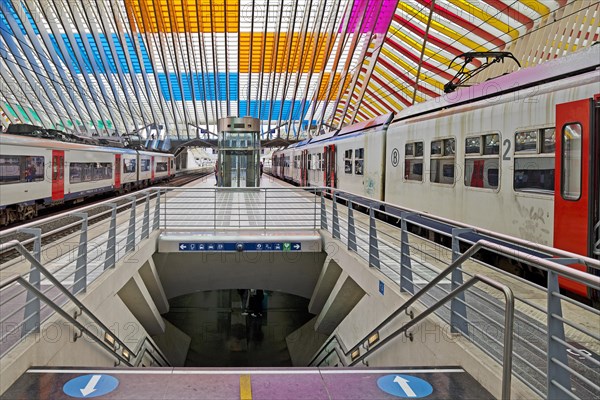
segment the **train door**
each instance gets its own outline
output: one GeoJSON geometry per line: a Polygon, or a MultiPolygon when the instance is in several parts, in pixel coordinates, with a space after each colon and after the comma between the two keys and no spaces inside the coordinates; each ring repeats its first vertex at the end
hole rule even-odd
{"type": "Polygon", "coordinates": [[[52,152],[52,201],[64,200],[64,151],[54,150],[52,152]]]}
{"type": "MultiPolygon", "coordinates": [[[[588,256],[593,256],[595,244],[598,239],[597,235],[598,213],[598,153],[594,154],[600,139],[598,135],[598,127],[594,126],[598,111],[598,95],[595,100],[587,99],[556,105],[556,162],[554,208],[554,246],[561,249],[588,256]]],[[[588,297],[584,286],[571,281],[563,280],[560,285],[567,289],[588,297]]],[[[573,265],[573,267],[585,271],[585,267],[581,265],[573,265]]]]}
{"type": "Polygon", "coordinates": [[[115,158],[115,189],[119,189],[121,186],[121,155],[116,153],[115,158]]]}
{"type": "Polygon", "coordinates": [[[280,164],[279,162],[280,173],[279,175],[281,179],[284,179],[285,175],[284,176],[285,160],[283,152],[280,156],[280,164]]]}
{"type": "Polygon", "coordinates": [[[324,173],[324,185],[327,187],[336,187],[336,167],[335,163],[336,151],[336,145],[329,145],[324,147],[324,160],[325,164],[324,173]]]}
{"type": "Polygon", "coordinates": [[[307,170],[308,164],[308,150],[303,150],[301,153],[301,186],[305,187],[308,186],[308,168],[307,170]]]}
{"type": "Polygon", "coordinates": [[[151,161],[150,165],[151,169],[151,181],[154,181],[155,177],[155,167],[154,156],[151,156],[151,161]]]}

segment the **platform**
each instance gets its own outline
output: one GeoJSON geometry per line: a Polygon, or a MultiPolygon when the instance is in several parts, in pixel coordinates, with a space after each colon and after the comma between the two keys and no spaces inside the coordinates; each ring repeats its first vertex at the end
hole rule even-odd
{"type": "MultiPolygon", "coordinates": [[[[161,315],[168,310],[168,299],[198,291],[244,288],[261,288],[289,293],[311,300],[309,311],[316,316],[312,331],[327,336],[340,333],[341,351],[337,360],[325,357],[310,365],[318,367],[351,364],[351,350],[370,348],[360,337],[375,329],[382,340],[393,330],[376,327],[382,320],[435,279],[439,279],[409,312],[432,309],[448,292],[477,275],[489,275],[511,287],[517,299],[514,326],[505,327],[505,297],[492,287],[478,284],[459,298],[443,301],[435,313],[436,323],[452,337],[461,337],[483,355],[443,359],[441,365],[460,365],[495,395],[506,350],[512,355],[513,391],[522,396],[524,384],[537,395],[547,392],[547,377],[552,374],[562,380],[566,373],[548,369],[548,354],[560,351],[571,374],[564,379],[581,398],[593,398],[598,379],[597,356],[598,342],[594,335],[593,311],[563,299],[564,316],[563,333],[551,332],[563,342],[548,343],[548,313],[545,309],[548,299],[557,300],[553,293],[468,257],[462,263],[462,268],[444,276],[438,275],[462,255],[412,234],[396,224],[388,224],[368,213],[370,201],[352,200],[360,211],[328,199],[332,189],[294,187],[264,175],[262,187],[246,189],[217,188],[210,176],[184,188],[148,188],[136,207],[128,208],[134,200],[130,198],[113,216],[95,225],[75,223],[79,231],[42,248],[42,262],[70,292],[91,298],[103,290],[104,296],[94,301],[110,319],[115,301],[138,322],[141,335],[160,335],[165,331],[161,315]],[[513,350],[503,342],[507,332],[514,332],[513,350]],[[271,254],[257,262],[255,252],[267,252],[272,244],[271,254]],[[142,311],[136,301],[142,298],[147,300],[142,311]],[[290,263],[294,251],[299,253],[294,265],[290,263]],[[238,258],[240,242],[242,252],[253,253],[238,258]],[[125,280],[111,281],[116,276],[125,280]],[[468,357],[475,363],[463,362],[468,357]]],[[[3,320],[16,327],[3,336],[0,352],[7,354],[28,332],[20,327],[36,310],[24,307],[26,293],[14,294],[15,286],[3,289],[2,306],[15,311],[3,320]]],[[[436,365],[435,361],[446,349],[434,349],[422,359],[419,346],[428,341],[417,341],[409,347],[417,358],[406,361],[406,341],[391,344],[390,359],[369,356],[369,365],[436,365]]],[[[31,263],[17,260],[2,266],[2,273],[19,273],[28,278],[31,263]]],[[[52,359],[25,364],[8,382],[21,381],[34,372],[21,376],[29,365],[51,365],[52,359]]],[[[571,277],[569,270],[532,257],[532,261],[571,277]]],[[[166,375],[209,375],[214,372],[180,372],[173,368],[166,375]]],[[[51,295],[58,289],[42,278],[41,289],[51,295]]],[[[50,314],[47,307],[41,307],[41,324],[50,314]]],[[[65,344],[63,357],[71,357],[70,344],[65,344]]],[[[397,322],[407,323],[409,313],[403,313],[397,322]]],[[[136,357],[134,366],[141,366],[143,357],[136,357]]],[[[105,201],[109,213],[115,204],[105,201]]],[[[501,253],[513,250],[495,247],[501,253]]],[[[36,387],[34,383],[25,383],[23,387],[36,387]]],[[[590,287],[597,284],[590,277],[590,287]]]]}
{"type": "Polygon", "coordinates": [[[284,399],[303,400],[390,400],[399,398],[456,399],[488,400],[494,398],[481,385],[461,368],[418,368],[412,369],[372,368],[338,369],[334,368],[312,369],[201,369],[188,368],[184,369],[29,369],[0,399],[40,398],[69,399],[78,393],[80,398],[90,398],[102,394],[101,399],[140,399],[155,400],[180,399],[215,400],[219,399],[234,400],[280,400],[284,399]]]}

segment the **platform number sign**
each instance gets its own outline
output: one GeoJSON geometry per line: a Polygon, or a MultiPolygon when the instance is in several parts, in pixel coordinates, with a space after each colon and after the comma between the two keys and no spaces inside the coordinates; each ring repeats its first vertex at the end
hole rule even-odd
{"type": "Polygon", "coordinates": [[[397,167],[399,163],[399,152],[397,148],[395,148],[392,150],[391,157],[391,162],[393,167],[397,167]]]}

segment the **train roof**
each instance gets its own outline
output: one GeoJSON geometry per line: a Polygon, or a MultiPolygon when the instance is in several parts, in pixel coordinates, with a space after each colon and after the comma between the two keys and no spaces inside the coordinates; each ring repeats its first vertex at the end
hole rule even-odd
{"type": "Polygon", "coordinates": [[[307,145],[336,139],[340,137],[358,133],[362,134],[367,132],[371,129],[387,125],[393,120],[394,113],[388,113],[366,121],[364,121],[344,127],[340,130],[331,131],[326,134],[315,136],[310,139],[308,139],[298,142],[286,147],[286,149],[298,148],[307,145]]]}
{"type": "Polygon", "coordinates": [[[28,147],[34,147],[61,150],[76,150],[98,152],[114,152],[135,154],[137,153],[134,149],[120,148],[116,148],[104,146],[96,146],[71,142],[65,142],[39,138],[2,133],[0,136],[0,146],[6,145],[10,145],[28,147]]]}
{"type": "Polygon", "coordinates": [[[172,153],[158,152],[149,151],[143,150],[138,150],[139,154],[142,155],[147,155],[156,156],[158,155],[165,156],[169,157],[170,155],[172,158],[173,154],[172,153]]]}
{"type": "Polygon", "coordinates": [[[406,108],[399,112],[393,122],[402,120],[440,110],[499,96],[503,94],[521,90],[557,80],[595,70],[600,66],[600,43],[596,44],[577,52],[534,66],[516,71],[481,83],[470,87],[466,87],[419,104],[406,108]]]}
{"type": "Polygon", "coordinates": [[[390,123],[394,117],[394,113],[387,113],[371,119],[354,124],[346,126],[341,129],[337,135],[338,137],[348,135],[360,131],[365,131],[372,128],[376,128],[390,123]]]}

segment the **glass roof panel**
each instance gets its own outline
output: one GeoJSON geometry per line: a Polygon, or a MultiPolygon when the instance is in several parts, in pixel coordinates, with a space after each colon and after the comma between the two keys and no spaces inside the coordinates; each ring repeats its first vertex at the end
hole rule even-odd
{"type": "MultiPolygon", "coordinates": [[[[27,122],[100,135],[119,134],[162,127],[160,134],[183,138],[197,135],[197,127],[210,128],[222,117],[252,115],[263,120],[265,130],[284,125],[277,133],[288,137],[308,129],[314,134],[324,127],[338,127],[402,109],[442,95],[444,86],[462,66],[461,54],[473,51],[511,51],[524,67],[560,56],[599,40],[600,2],[569,0],[333,0],[100,0],[92,2],[22,0],[0,0],[0,124],[27,122]]],[[[477,77],[480,81],[515,69],[517,64],[496,64],[477,77]]],[[[482,62],[475,58],[467,68],[477,68],[482,62]]]]}

